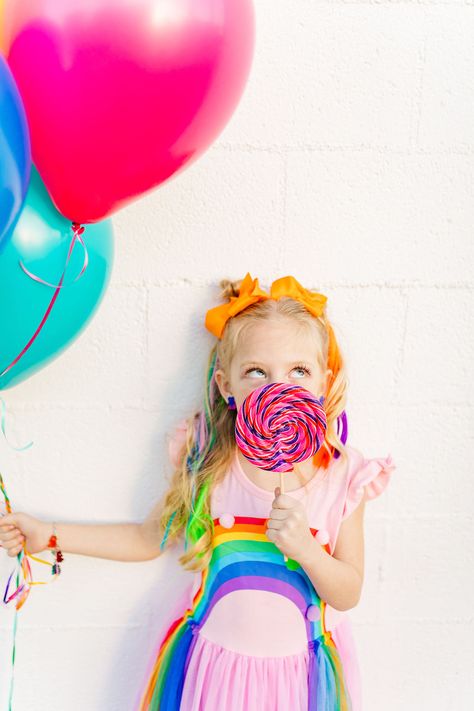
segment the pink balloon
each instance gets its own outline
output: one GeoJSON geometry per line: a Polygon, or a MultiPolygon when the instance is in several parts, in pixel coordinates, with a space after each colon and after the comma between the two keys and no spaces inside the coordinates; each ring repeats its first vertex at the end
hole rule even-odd
{"type": "Polygon", "coordinates": [[[252,0],[17,0],[6,5],[6,20],[8,61],[21,93],[29,121],[34,162],[58,211],[74,222],[87,223],[102,220],[137,197],[161,184],[200,156],[221,131],[232,114],[243,91],[250,68],[254,43],[254,13],[252,0]]]}

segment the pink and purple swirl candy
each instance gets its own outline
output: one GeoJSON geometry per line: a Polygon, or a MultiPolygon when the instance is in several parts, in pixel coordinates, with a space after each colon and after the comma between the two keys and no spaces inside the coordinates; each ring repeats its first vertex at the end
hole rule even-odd
{"type": "Polygon", "coordinates": [[[326,415],[323,406],[324,396],[318,399],[309,391],[301,386],[282,383],[271,383],[254,390],[247,396],[238,411],[235,426],[235,433],[237,444],[244,455],[254,465],[264,470],[283,472],[292,470],[294,463],[306,460],[317,452],[324,440],[327,423],[326,415]]]}

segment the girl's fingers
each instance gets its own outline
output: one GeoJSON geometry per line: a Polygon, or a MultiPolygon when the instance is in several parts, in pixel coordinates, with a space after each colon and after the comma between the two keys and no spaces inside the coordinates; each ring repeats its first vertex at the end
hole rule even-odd
{"type": "Polygon", "coordinates": [[[0,540],[5,541],[9,541],[21,535],[19,530],[15,528],[15,530],[5,533],[1,534],[0,536],[0,540]]]}
{"type": "Polygon", "coordinates": [[[16,537],[16,538],[5,543],[3,546],[5,549],[10,550],[19,546],[22,546],[25,539],[23,536],[19,536],[21,537],[16,537]]]}
{"type": "Polygon", "coordinates": [[[0,533],[5,533],[8,531],[9,531],[16,527],[15,526],[11,524],[5,525],[0,525],[0,533]]]}

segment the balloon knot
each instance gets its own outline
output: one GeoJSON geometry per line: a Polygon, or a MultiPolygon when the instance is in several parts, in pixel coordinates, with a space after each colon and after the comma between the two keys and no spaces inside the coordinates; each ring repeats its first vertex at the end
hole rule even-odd
{"type": "Polygon", "coordinates": [[[72,224],[72,228],[74,232],[76,235],[80,235],[84,233],[85,229],[80,223],[74,222],[72,224]]]}

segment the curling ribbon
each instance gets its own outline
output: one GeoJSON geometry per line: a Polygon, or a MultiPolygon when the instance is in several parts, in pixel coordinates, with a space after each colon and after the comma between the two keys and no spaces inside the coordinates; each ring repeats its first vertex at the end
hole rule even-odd
{"type": "MultiPolygon", "coordinates": [[[[51,566],[49,562],[32,555],[28,553],[25,545],[17,556],[17,568],[13,570],[9,577],[8,582],[3,597],[3,603],[7,606],[11,601],[16,599],[13,628],[13,642],[11,664],[11,676],[8,707],[8,711],[12,711],[12,702],[14,682],[14,666],[16,649],[17,614],[25,602],[33,585],[38,585],[47,584],[54,581],[58,576],[58,574],[53,575],[52,581],[33,581],[31,568],[27,557],[38,562],[51,566]],[[16,588],[14,592],[8,596],[11,580],[16,571],[16,588]],[[24,581],[20,584],[21,574],[24,581]]],[[[6,509],[8,513],[12,512],[9,498],[7,494],[3,479],[0,472],[0,488],[5,499],[6,509]]]]}
{"type": "Polygon", "coordinates": [[[84,272],[87,266],[88,260],[87,250],[83,241],[80,236],[84,232],[84,228],[78,223],[72,223],[73,236],[71,240],[65,265],[60,281],[58,285],[52,285],[29,272],[20,261],[21,268],[34,280],[54,288],[55,292],[47,309],[38,327],[35,332],[21,352],[16,357],[0,374],[0,378],[8,372],[21,358],[31,346],[39,334],[47,320],[61,288],[62,288],[65,275],[66,271],[76,240],[80,241],[85,250],[85,258],[82,270],[74,281],[76,281],[84,272]]]}
{"type": "MultiPolygon", "coordinates": [[[[77,276],[71,283],[73,283],[79,279],[85,271],[88,265],[89,258],[87,248],[83,240],[80,235],[84,232],[84,227],[80,227],[80,228],[77,232],[76,236],[78,240],[81,244],[84,250],[84,262],[81,271],[77,276]]],[[[19,263],[22,269],[29,277],[38,282],[56,289],[65,287],[71,284],[57,284],[59,285],[52,284],[38,277],[28,270],[20,260],[19,263]]],[[[78,223],[73,223],[73,230],[74,226],[78,223]]]]}
{"type": "MultiPolygon", "coordinates": [[[[33,585],[47,584],[54,581],[58,576],[58,574],[53,574],[53,579],[47,582],[41,581],[33,581],[32,573],[28,557],[40,563],[52,566],[49,562],[28,553],[25,545],[17,556],[17,568],[13,570],[8,579],[7,585],[3,597],[3,603],[7,606],[12,601],[16,599],[13,628],[13,640],[11,664],[12,666],[8,707],[8,711],[12,711],[12,702],[14,682],[14,667],[16,648],[17,614],[25,602],[33,585]],[[8,595],[12,578],[16,571],[16,587],[13,593],[8,595]],[[21,576],[23,576],[23,581],[20,585],[21,576]]],[[[15,447],[11,444],[6,436],[5,419],[6,421],[6,406],[4,400],[0,397],[2,407],[1,422],[1,430],[8,444],[16,451],[24,451],[33,445],[33,441],[22,447],[15,447]]],[[[12,513],[10,502],[1,473],[0,474],[0,490],[4,496],[6,511],[12,513]]],[[[0,514],[0,517],[5,514],[0,514]]]]}
{"type": "MultiPolygon", "coordinates": [[[[15,600],[15,608],[13,630],[12,667],[8,707],[9,711],[12,711],[12,703],[14,683],[14,667],[16,648],[17,614],[25,602],[33,585],[43,585],[58,579],[59,573],[54,573],[51,563],[28,553],[25,544],[17,556],[17,566],[9,576],[3,597],[3,602],[6,606],[15,600]],[[49,581],[33,581],[32,572],[28,558],[51,567],[53,578],[49,581]],[[11,580],[16,571],[16,589],[9,595],[11,580]],[[23,582],[19,583],[23,577],[23,582]]],[[[88,265],[88,254],[86,246],[81,236],[85,230],[79,223],[72,223],[73,234],[69,248],[63,272],[58,285],[52,284],[31,273],[20,260],[20,266],[29,277],[38,282],[55,289],[55,292],[47,309],[36,331],[18,356],[0,373],[0,377],[6,374],[21,358],[31,346],[39,334],[47,320],[61,288],[70,284],[63,284],[66,272],[76,240],[80,242],[84,250],[84,260],[82,270],[72,283],[78,280],[84,273],[88,265]]],[[[24,451],[32,446],[33,441],[22,447],[15,447],[7,440],[5,423],[6,419],[6,408],[4,400],[0,398],[2,407],[0,427],[4,437],[10,446],[17,451],[24,451]]],[[[4,497],[7,512],[12,513],[10,501],[0,472],[0,489],[4,497]]]]}
{"type": "Polygon", "coordinates": [[[0,396],[1,408],[0,428],[2,432],[5,439],[12,449],[19,451],[23,451],[30,448],[33,444],[33,441],[22,447],[16,447],[11,444],[8,439],[6,435],[6,407],[4,399],[0,396]]]}

